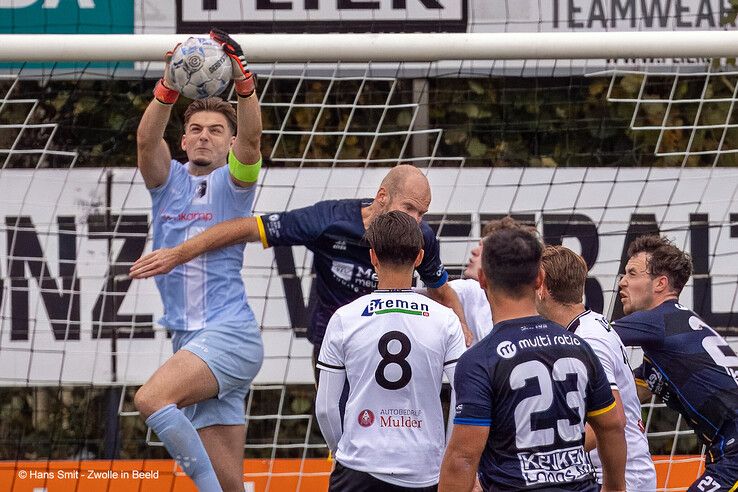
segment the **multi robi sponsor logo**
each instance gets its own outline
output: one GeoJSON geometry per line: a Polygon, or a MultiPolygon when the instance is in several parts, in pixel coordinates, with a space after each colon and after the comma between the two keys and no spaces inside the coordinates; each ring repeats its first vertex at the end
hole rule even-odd
{"type": "Polygon", "coordinates": [[[423,421],[422,417],[423,413],[422,410],[392,408],[390,409],[384,409],[380,410],[380,428],[422,428],[423,421]]]}
{"type": "Polygon", "coordinates": [[[369,427],[375,422],[375,417],[372,411],[368,409],[364,409],[359,413],[358,420],[359,425],[363,427],[369,427]]]}
{"type": "Polygon", "coordinates": [[[501,357],[506,358],[504,359],[509,359],[515,356],[517,352],[517,348],[515,344],[508,340],[506,340],[499,343],[496,349],[497,354],[501,357]]]}

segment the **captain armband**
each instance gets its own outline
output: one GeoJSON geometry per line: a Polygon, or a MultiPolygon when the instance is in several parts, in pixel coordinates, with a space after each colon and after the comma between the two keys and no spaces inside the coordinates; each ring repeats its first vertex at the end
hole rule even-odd
{"type": "Polygon", "coordinates": [[[259,158],[258,162],[251,164],[244,164],[239,161],[231,150],[228,156],[228,161],[230,173],[237,180],[244,182],[256,182],[262,165],[262,157],[259,158]]]}

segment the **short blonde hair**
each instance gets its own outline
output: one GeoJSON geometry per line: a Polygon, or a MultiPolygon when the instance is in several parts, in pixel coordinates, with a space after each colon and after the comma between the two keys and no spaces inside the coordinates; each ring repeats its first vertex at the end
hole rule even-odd
{"type": "Polygon", "coordinates": [[[562,304],[578,304],[582,302],[588,269],[585,260],[579,255],[570,249],[563,246],[546,246],[543,252],[541,264],[545,274],[544,283],[555,301],[562,304]]]}

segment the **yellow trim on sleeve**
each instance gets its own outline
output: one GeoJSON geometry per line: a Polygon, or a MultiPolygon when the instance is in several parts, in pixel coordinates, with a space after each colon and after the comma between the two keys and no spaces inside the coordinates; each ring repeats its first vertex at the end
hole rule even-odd
{"type": "Polygon", "coordinates": [[[736,482],[733,486],[728,492],[734,492],[738,490],[738,482],[736,482]]]}
{"type": "Polygon", "coordinates": [[[266,237],[265,228],[263,223],[262,216],[257,216],[256,219],[257,226],[259,235],[262,245],[265,249],[269,247],[268,241],[266,237]]]}
{"type": "Polygon", "coordinates": [[[591,417],[600,415],[606,413],[615,408],[617,402],[613,402],[612,404],[604,408],[597,410],[592,411],[587,413],[587,417],[591,417]]]}
{"type": "Polygon", "coordinates": [[[646,381],[641,379],[635,378],[635,384],[642,387],[646,388],[650,388],[649,387],[646,381]]]}

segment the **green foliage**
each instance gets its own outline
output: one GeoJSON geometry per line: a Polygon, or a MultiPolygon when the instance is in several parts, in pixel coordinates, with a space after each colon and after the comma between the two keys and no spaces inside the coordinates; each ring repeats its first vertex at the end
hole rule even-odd
{"type": "MultiPolygon", "coordinates": [[[[164,447],[148,445],[146,441],[147,428],[142,418],[136,416],[122,417],[118,415],[119,392],[113,392],[113,406],[110,405],[111,388],[91,387],[41,387],[37,388],[0,388],[0,460],[89,459],[104,458],[106,446],[106,430],[115,425],[119,426],[118,457],[124,459],[165,459],[169,457],[164,447]]],[[[328,455],[313,413],[315,390],[313,385],[290,385],[283,389],[254,391],[250,411],[252,418],[247,423],[247,458],[268,458],[272,456],[272,443],[287,445],[297,445],[293,448],[280,450],[277,457],[324,457],[328,455]],[[301,445],[306,443],[319,445],[305,452],[301,445]]],[[[137,388],[127,388],[123,402],[122,412],[134,412],[133,397],[137,388]]]]}
{"type": "Polygon", "coordinates": [[[632,165],[632,145],[627,130],[627,122],[616,112],[617,108],[604,102],[605,81],[601,79],[569,78],[508,78],[465,79],[434,79],[430,81],[430,126],[443,128],[445,132],[440,152],[445,156],[467,156],[467,165],[492,166],[568,166],[632,165]]]}
{"type": "MultiPolygon", "coordinates": [[[[0,388],[0,459],[8,460],[67,459],[89,459],[102,457],[105,449],[105,431],[112,423],[107,417],[109,397],[108,389],[96,387],[41,387],[37,388],[0,388]]],[[[148,447],[145,442],[146,427],[141,419],[124,418],[119,420],[115,414],[112,422],[120,422],[122,439],[119,443],[119,458],[149,457],[165,458],[167,454],[159,448],[148,447]]]]}
{"type": "MultiPolygon", "coordinates": [[[[465,157],[467,166],[672,166],[737,165],[738,153],[722,153],[718,160],[708,151],[738,149],[738,129],[710,128],[693,132],[688,126],[736,124],[730,103],[719,98],[732,98],[737,79],[733,76],[712,76],[706,85],[703,77],[648,77],[641,92],[643,75],[618,76],[612,85],[611,98],[641,98],[634,120],[637,126],[665,126],[666,130],[630,130],[635,105],[621,102],[607,102],[610,77],[537,77],[437,78],[427,79],[428,102],[429,127],[444,130],[437,151],[438,157],[465,157]],[[690,157],[671,155],[689,149],[690,157]],[[672,105],[656,101],[672,97],[672,105]],[[704,98],[703,104],[689,101],[704,98]]],[[[387,159],[386,166],[412,156],[412,147],[405,133],[413,123],[416,130],[422,122],[412,106],[414,95],[411,79],[387,80],[263,79],[262,114],[264,129],[262,151],[268,166],[297,166],[303,158],[318,166],[334,166],[336,158],[349,160],[347,165],[362,166],[370,159],[387,159]],[[395,133],[373,138],[377,131],[395,133]],[[408,105],[384,109],[388,103],[408,105]],[[277,137],[279,129],[289,132],[277,137]]],[[[152,80],[83,79],[47,81],[23,80],[13,88],[9,99],[40,99],[28,122],[33,124],[58,123],[49,149],[79,152],[75,167],[136,166],[136,127],[151,97],[152,80]]],[[[0,149],[43,149],[52,135],[51,128],[0,128],[0,149]]],[[[67,167],[73,164],[70,156],[48,156],[39,164],[39,154],[13,154],[5,167],[67,167]]],[[[166,136],[175,158],[185,159],[179,145],[182,128],[181,116],[189,101],[182,97],[176,106],[166,136]]],[[[24,123],[33,103],[29,103],[6,104],[0,112],[0,124],[24,123]]],[[[0,95],[11,89],[11,81],[0,81],[0,95]]],[[[427,138],[430,149],[436,144],[433,135],[413,138],[427,138]]]]}
{"type": "MultiPolygon", "coordinates": [[[[0,460],[91,459],[104,457],[106,428],[112,425],[119,425],[118,457],[125,459],[167,459],[168,455],[163,447],[146,444],[146,425],[140,417],[118,417],[118,392],[114,393],[114,424],[108,418],[110,388],[90,387],[45,387],[41,388],[0,388],[0,460]]],[[[328,455],[314,415],[315,389],[313,385],[290,385],[283,388],[257,390],[253,393],[249,410],[251,417],[247,422],[245,458],[268,458],[272,456],[274,443],[285,446],[276,452],[277,458],[324,457],[328,455]],[[305,450],[304,444],[318,446],[305,450]]],[[[656,408],[650,420],[650,432],[673,431],[676,426],[678,415],[668,408],[656,408]]],[[[699,445],[694,435],[679,436],[676,450],[677,454],[699,454],[699,445]]],[[[671,455],[674,436],[650,438],[651,453],[671,455]]],[[[122,411],[129,412],[135,410],[132,403],[136,388],[126,388],[122,411]]],[[[445,416],[448,411],[449,387],[445,384],[441,394],[445,416]]],[[[683,421],[681,430],[688,430],[683,421]]],[[[648,417],[644,409],[644,423],[648,417]]]]}

